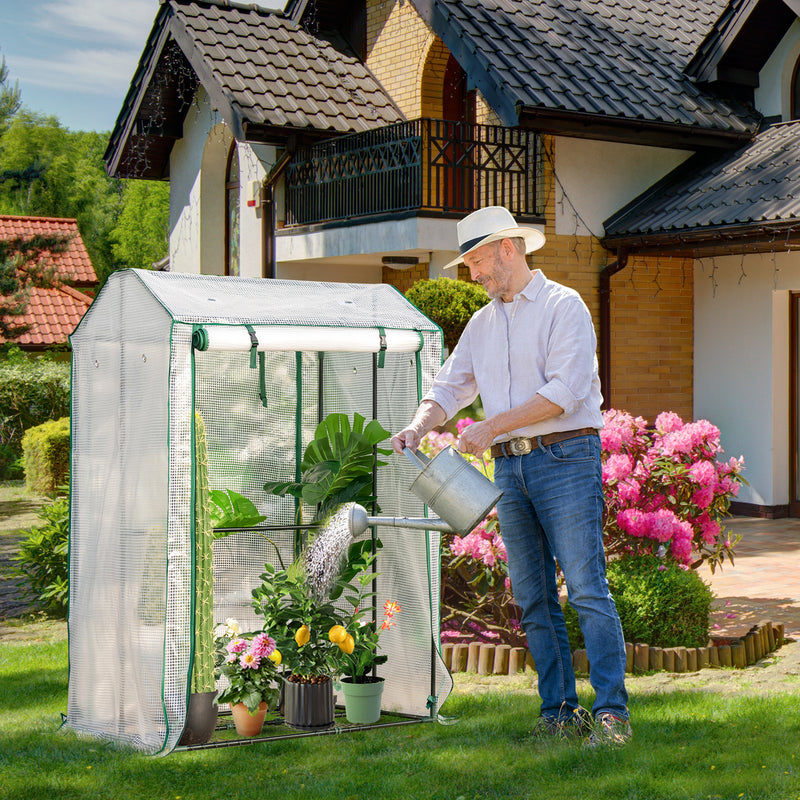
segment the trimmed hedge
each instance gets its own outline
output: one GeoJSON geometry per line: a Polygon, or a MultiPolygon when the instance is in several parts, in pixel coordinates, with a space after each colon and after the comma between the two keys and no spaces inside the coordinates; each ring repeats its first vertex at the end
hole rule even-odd
{"type": "Polygon", "coordinates": [[[47,422],[27,430],[23,437],[23,461],[27,492],[34,494],[54,494],[58,487],[68,482],[70,465],[70,421],[67,416],[58,420],[47,422]]]}
{"type": "MultiPolygon", "coordinates": [[[[677,563],[648,555],[621,558],[610,561],[607,567],[608,582],[618,610],[625,640],[660,647],[702,647],[708,644],[711,606],[714,596],[713,591],[694,571],[681,568],[677,563]]],[[[567,602],[563,608],[572,650],[582,648],[584,644],[578,621],[577,613],[567,602]]]]}
{"type": "Polygon", "coordinates": [[[431,280],[419,280],[405,292],[405,297],[430,319],[442,328],[445,347],[452,351],[471,316],[490,301],[484,288],[480,285],[456,279],[439,278],[431,280]]]}
{"type": "Polygon", "coordinates": [[[16,477],[14,464],[22,453],[22,438],[25,430],[44,422],[70,415],[70,363],[54,361],[47,356],[37,358],[23,353],[16,348],[10,350],[4,358],[0,358],[0,479],[16,477]]]}

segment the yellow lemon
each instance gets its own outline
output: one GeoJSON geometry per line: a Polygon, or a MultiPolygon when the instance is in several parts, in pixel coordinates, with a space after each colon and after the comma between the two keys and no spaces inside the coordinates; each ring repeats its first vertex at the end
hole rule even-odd
{"type": "Polygon", "coordinates": [[[337,643],[341,650],[347,654],[352,654],[354,647],[354,639],[351,634],[346,634],[344,641],[337,643]]]}
{"type": "Polygon", "coordinates": [[[309,629],[307,625],[303,624],[296,632],[294,638],[298,646],[301,647],[306,644],[307,644],[310,638],[310,633],[309,629]]]}
{"type": "Polygon", "coordinates": [[[344,641],[347,635],[346,629],[341,625],[334,625],[329,632],[329,640],[334,643],[338,644],[344,641]]]}
{"type": "Polygon", "coordinates": [[[272,662],[276,665],[280,665],[282,661],[282,657],[280,652],[276,648],[268,658],[272,662]]]}

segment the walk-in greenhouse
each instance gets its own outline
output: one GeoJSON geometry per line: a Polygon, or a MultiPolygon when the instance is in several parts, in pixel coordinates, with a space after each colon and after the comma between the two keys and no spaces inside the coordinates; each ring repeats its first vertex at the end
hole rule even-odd
{"type": "MultiPolygon", "coordinates": [[[[189,702],[195,631],[195,426],[200,418],[206,433],[211,489],[230,489],[250,499],[273,526],[288,526],[270,537],[287,560],[297,548],[294,497],[266,494],[264,483],[295,480],[303,453],[320,419],[333,411],[377,420],[390,432],[405,426],[441,363],[441,330],[390,286],[232,278],[131,270],[112,274],[72,336],[72,423],[68,728],[154,753],[170,753],[182,738],[189,702]]],[[[380,643],[389,660],[379,670],[385,680],[383,708],[422,718],[433,717],[453,686],[439,656],[440,536],[438,532],[380,528],[377,597],[396,600],[403,606],[392,635],[380,643]]],[[[276,563],[276,550],[259,534],[247,530],[215,540],[213,548],[213,625],[235,617],[247,631],[261,628],[250,596],[267,562],[276,563]]],[[[392,454],[377,472],[377,493],[382,515],[421,516],[426,510],[408,489],[416,474],[408,459],[392,454]]]]}

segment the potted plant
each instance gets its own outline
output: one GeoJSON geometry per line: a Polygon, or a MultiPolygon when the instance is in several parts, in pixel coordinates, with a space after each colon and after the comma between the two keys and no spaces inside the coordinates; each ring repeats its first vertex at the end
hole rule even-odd
{"type": "Polygon", "coordinates": [[[331,673],[334,668],[334,650],[323,634],[341,620],[342,613],[328,601],[318,601],[310,591],[305,575],[291,569],[280,569],[266,563],[260,586],[253,591],[254,607],[264,618],[264,628],[272,631],[281,652],[284,666],[283,710],[286,725],[303,730],[325,729],[333,724],[334,709],[331,673]]]}
{"type": "Polygon", "coordinates": [[[194,560],[194,657],[191,669],[190,691],[185,724],[179,743],[185,745],[202,744],[210,739],[217,722],[216,681],[214,657],[213,618],[213,558],[212,553],[213,531],[210,513],[208,468],[209,462],[205,424],[201,416],[195,412],[194,419],[195,479],[194,526],[195,549],[194,560]]]}
{"type": "Polygon", "coordinates": [[[281,655],[273,639],[265,632],[242,634],[236,621],[230,618],[225,624],[217,627],[217,664],[220,674],[227,679],[227,685],[217,694],[217,702],[230,704],[236,730],[241,736],[257,736],[261,731],[267,711],[275,707],[279,694],[279,679],[278,666],[281,662],[281,655]]]}
{"type": "MultiPolygon", "coordinates": [[[[340,661],[342,676],[339,683],[345,699],[346,718],[349,722],[359,724],[373,724],[380,718],[384,679],[375,674],[375,667],[386,662],[387,657],[378,653],[380,635],[395,625],[395,615],[401,612],[400,603],[388,600],[383,605],[383,619],[379,626],[376,619],[370,620],[364,619],[366,612],[359,602],[354,608],[354,612],[345,625],[334,626],[329,632],[329,639],[338,645],[342,653],[340,661]]],[[[371,576],[359,575],[359,581],[371,580],[371,576]]]]}

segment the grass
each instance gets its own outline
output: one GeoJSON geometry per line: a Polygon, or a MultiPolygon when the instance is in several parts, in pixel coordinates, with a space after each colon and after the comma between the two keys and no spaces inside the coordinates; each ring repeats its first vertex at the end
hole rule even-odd
{"type": "Polygon", "coordinates": [[[4,800],[38,797],[83,800],[87,798],[140,798],[150,800],[252,800],[256,798],[318,798],[482,800],[489,798],[575,798],[642,800],[697,798],[785,800],[800,798],[800,691],[793,687],[770,696],[736,695],[690,689],[663,692],[637,689],[638,678],[629,679],[635,739],[621,750],[587,751],[579,743],[540,741],[529,735],[539,707],[535,694],[496,678],[479,686],[461,675],[442,712],[459,720],[453,725],[422,724],[339,736],[325,736],[206,751],[176,752],[162,758],[134,754],[58,729],[61,712],[66,711],[67,649],[62,626],[40,623],[29,640],[17,638],[0,642],[0,783],[4,800]]]}

